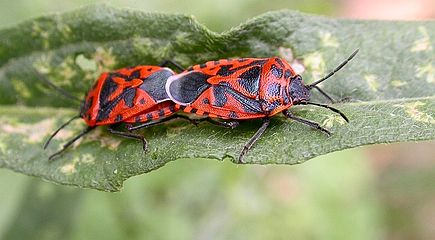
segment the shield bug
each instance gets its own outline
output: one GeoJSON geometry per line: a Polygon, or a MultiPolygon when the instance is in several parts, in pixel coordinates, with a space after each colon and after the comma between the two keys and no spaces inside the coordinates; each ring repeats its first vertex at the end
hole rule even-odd
{"type": "Polygon", "coordinates": [[[262,135],[270,124],[270,117],[281,112],[288,118],[306,125],[312,128],[319,130],[329,136],[331,132],[315,122],[294,115],[287,110],[294,105],[311,105],[326,108],[340,115],[344,120],[348,121],[347,117],[339,110],[325,104],[310,102],[311,90],[315,89],[332,102],[334,100],[317,85],[332,76],[344,66],[358,53],[357,49],[341,64],[323,78],[308,85],[304,84],[301,76],[296,74],[288,62],[281,58],[246,58],[212,61],[196,65],[179,74],[169,77],[166,84],[166,91],[170,99],[186,112],[217,119],[221,119],[224,121],[209,121],[216,124],[232,128],[237,126],[240,120],[244,120],[262,118],[263,122],[260,128],[245,145],[239,156],[239,162],[242,163],[245,155],[262,135]]]}
{"type": "Polygon", "coordinates": [[[62,125],[49,137],[44,146],[46,148],[59,131],[76,119],[82,118],[87,125],[87,128],[63,145],[62,149],[50,156],[49,161],[59,155],[78,139],[85,135],[98,126],[106,125],[111,133],[117,135],[142,141],[144,152],[147,147],[147,142],[143,136],[125,131],[120,131],[115,129],[118,124],[125,123],[132,126],[137,129],[154,125],[178,117],[185,117],[172,114],[178,111],[178,107],[168,97],[165,90],[165,84],[167,79],[175,74],[171,69],[162,66],[172,63],[178,68],[178,65],[170,61],[166,61],[160,66],[140,66],[123,68],[115,71],[103,73],[88,92],[81,106],[79,114],[62,125]]]}

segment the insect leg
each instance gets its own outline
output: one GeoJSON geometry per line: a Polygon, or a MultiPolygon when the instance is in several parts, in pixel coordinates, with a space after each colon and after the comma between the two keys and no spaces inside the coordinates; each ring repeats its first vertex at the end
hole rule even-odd
{"type": "Polygon", "coordinates": [[[282,113],[288,118],[297,121],[317,130],[319,130],[329,136],[332,134],[326,129],[322,127],[317,123],[312,121],[301,118],[291,114],[289,111],[286,110],[282,113]]]}
{"type": "Polygon", "coordinates": [[[197,119],[198,123],[199,122],[205,121],[215,125],[224,127],[232,129],[237,128],[235,127],[239,126],[239,121],[218,121],[211,118],[205,118],[201,119],[197,119]]]}
{"type": "Polygon", "coordinates": [[[159,64],[159,66],[164,67],[169,67],[167,66],[171,65],[177,69],[182,72],[183,70],[184,72],[184,68],[179,64],[172,60],[167,60],[163,61],[163,62],[159,64]]]}
{"type": "Polygon", "coordinates": [[[51,155],[48,160],[51,161],[57,156],[61,154],[63,152],[72,144],[77,140],[88,133],[96,127],[88,127],[79,134],[72,139],[70,140],[65,144],[63,146],[61,150],[51,155]]]}
{"type": "Polygon", "coordinates": [[[244,163],[243,159],[246,154],[252,147],[255,143],[263,134],[269,125],[270,123],[270,119],[268,118],[263,118],[263,122],[261,126],[257,131],[245,145],[239,156],[239,163],[244,163]]]}
{"type": "Polygon", "coordinates": [[[157,121],[154,121],[142,123],[138,125],[132,126],[127,126],[128,131],[132,131],[160,124],[168,121],[173,119],[180,118],[185,119],[189,121],[193,124],[196,125],[198,124],[198,121],[194,119],[192,119],[186,116],[182,115],[178,115],[176,114],[157,121]]]}
{"type": "Polygon", "coordinates": [[[124,137],[133,139],[137,139],[141,141],[142,141],[143,145],[143,150],[146,151],[147,149],[147,142],[145,138],[141,135],[135,134],[128,132],[119,131],[114,129],[113,126],[114,125],[112,125],[108,127],[109,132],[115,135],[121,136],[124,137]]]}

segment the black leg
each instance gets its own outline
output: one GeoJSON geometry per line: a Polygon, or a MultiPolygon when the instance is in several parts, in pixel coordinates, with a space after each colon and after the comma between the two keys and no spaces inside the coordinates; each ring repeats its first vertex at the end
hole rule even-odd
{"type": "Polygon", "coordinates": [[[169,67],[167,66],[171,65],[180,71],[180,72],[184,71],[184,68],[179,64],[172,60],[167,60],[163,61],[163,62],[159,64],[159,66],[164,67],[169,67]]]}
{"type": "Polygon", "coordinates": [[[224,127],[232,129],[237,128],[235,127],[239,126],[239,122],[237,121],[219,121],[209,118],[204,118],[202,119],[197,119],[196,121],[200,122],[205,121],[215,125],[224,127]]]}
{"type": "Polygon", "coordinates": [[[344,103],[352,101],[352,98],[349,96],[345,97],[344,97],[337,101],[339,103],[344,103]]]}
{"type": "Polygon", "coordinates": [[[61,150],[51,155],[48,160],[51,161],[57,156],[61,154],[63,152],[72,144],[77,140],[88,133],[96,127],[88,127],[79,134],[72,139],[70,140],[65,144],[63,146],[61,150]]]}
{"type": "Polygon", "coordinates": [[[270,119],[268,118],[264,118],[261,126],[257,131],[245,145],[239,156],[239,163],[244,163],[243,159],[246,154],[252,147],[255,143],[263,134],[269,125],[270,123],[270,119]]]}
{"type": "Polygon", "coordinates": [[[312,105],[321,107],[326,108],[334,112],[339,114],[346,122],[349,122],[348,118],[339,110],[330,106],[323,104],[316,103],[310,102],[301,102],[297,104],[300,105],[312,105]]]}
{"type": "Polygon", "coordinates": [[[146,151],[147,149],[147,142],[143,135],[133,134],[134,133],[120,131],[113,129],[113,126],[109,126],[108,129],[110,133],[120,136],[133,139],[137,139],[141,141],[142,141],[143,145],[143,150],[146,151]]]}
{"type": "Polygon", "coordinates": [[[168,121],[173,119],[180,118],[188,120],[191,123],[195,125],[199,124],[198,123],[198,121],[194,119],[190,119],[188,116],[175,114],[160,120],[156,121],[146,122],[138,125],[132,126],[127,126],[128,131],[132,131],[160,124],[168,121]]]}
{"type": "Polygon", "coordinates": [[[322,127],[317,123],[312,121],[301,118],[291,114],[289,111],[285,110],[284,109],[283,114],[288,118],[297,121],[317,130],[319,130],[329,136],[332,134],[326,129],[322,127]]]}

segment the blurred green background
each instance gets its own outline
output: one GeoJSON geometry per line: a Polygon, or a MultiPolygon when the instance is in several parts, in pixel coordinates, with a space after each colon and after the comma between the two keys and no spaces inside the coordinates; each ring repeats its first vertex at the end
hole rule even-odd
{"type": "MultiPolygon", "coordinates": [[[[106,193],[51,184],[41,180],[0,169],[0,239],[435,239],[435,157],[434,142],[425,142],[360,148],[329,154],[296,166],[237,166],[227,162],[208,161],[199,159],[177,161],[149,174],[135,177],[127,181],[122,193],[106,193]]],[[[340,1],[336,0],[323,1],[317,0],[297,1],[228,0],[214,1],[207,0],[175,1],[168,0],[126,1],[108,1],[111,5],[152,11],[191,14],[212,30],[223,31],[263,12],[285,8],[323,15],[365,18],[363,14],[351,9],[365,10],[357,7],[361,0],[340,1]]],[[[45,14],[73,9],[96,1],[17,0],[13,1],[0,0],[0,27],[7,27],[27,19],[45,14]]],[[[405,12],[401,15],[393,9],[402,2],[417,4],[426,0],[416,1],[399,1],[377,18],[426,18],[435,16],[433,12],[405,12]]],[[[367,14],[382,10],[379,5],[389,0],[367,1],[365,5],[367,14]]]]}

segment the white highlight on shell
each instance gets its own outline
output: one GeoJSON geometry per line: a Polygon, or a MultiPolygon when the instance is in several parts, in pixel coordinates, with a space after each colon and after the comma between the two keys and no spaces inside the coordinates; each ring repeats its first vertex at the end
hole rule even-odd
{"type": "Polygon", "coordinates": [[[190,72],[188,72],[181,74],[172,76],[168,78],[166,83],[165,88],[166,92],[171,100],[177,104],[181,105],[182,106],[186,106],[189,104],[181,102],[180,102],[175,99],[172,95],[170,91],[170,87],[173,82],[178,80],[180,78],[189,73],[190,72]]]}

